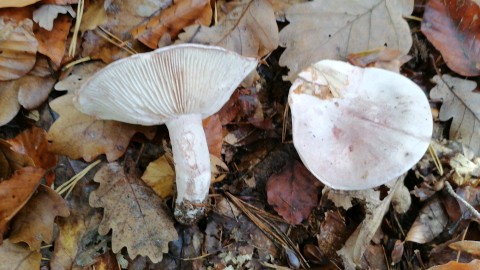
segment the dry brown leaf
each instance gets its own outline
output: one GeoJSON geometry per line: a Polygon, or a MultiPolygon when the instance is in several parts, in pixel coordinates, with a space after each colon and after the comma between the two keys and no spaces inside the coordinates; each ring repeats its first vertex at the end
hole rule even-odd
{"type": "Polygon", "coordinates": [[[179,35],[180,42],[206,44],[220,46],[238,53],[244,56],[261,58],[278,47],[278,30],[272,6],[268,0],[253,0],[251,1],[244,1],[235,8],[221,21],[216,25],[212,27],[208,27],[197,25],[190,26],[184,29],[185,32],[179,35]]]}
{"type": "Polygon", "coordinates": [[[478,241],[464,240],[463,241],[459,241],[449,244],[449,247],[455,250],[468,253],[476,256],[480,256],[480,242],[478,241]]]}
{"type": "Polygon", "coordinates": [[[52,101],[49,106],[61,116],[53,124],[48,132],[47,138],[50,143],[48,148],[51,152],[68,156],[73,159],[84,158],[87,162],[91,161],[101,154],[106,154],[108,160],[113,161],[121,157],[126,150],[130,140],[133,135],[138,132],[144,133],[146,137],[152,138],[156,127],[149,127],[132,125],[113,121],[98,120],[94,117],[83,114],[75,108],[72,101],[73,95],[67,94],[52,101]]]}
{"type": "Polygon", "coordinates": [[[107,22],[108,18],[107,17],[106,11],[104,7],[104,1],[96,1],[88,5],[86,5],[82,18],[80,29],[81,32],[85,32],[87,30],[92,30],[103,24],[107,22]]]}
{"type": "Polygon", "coordinates": [[[338,212],[329,211],[325,213],[325,218],[322,222],[320,226],[320,231],[317,236],[318,247],[324,256],[330,258],[334,256],[335,252],[341,248],[345,241],[347,237],[345,231],[347,230],[345,222],[345,218],[338,212]]]}
{"type": "Polygon", "coordinates": [[[29,156],[16,152],[11,149],[11,145],[6,141],[0,139],[0,180],[7,179],[12,175],[15,171],[28,166],[35,167],[33,160],[29,156]]]}
{"type": "Polygon", "coordinates": [[[13,7],[22,7],[30,5],[40,1],[42,0],[2,0],[0,3],[0,8],[13,7]]]}
{"type": "Polygon", "coordinates": [[[480,260],[474,260],[468,263],[461,263],[453,261],[443,265],[434,266],[427,269],[428,270],[476,270],[480,269],[480,260]]]}
{"type": "Polygon", "coordinates": [[[478,15],[480,12],[479,2],[475,0],[449,0],[445,1],[439,0],[429,0],[425,7],[421,28],[422,32],[427,38],[441,53],[448,67],[459,74],[465,76],[476,76],[480,75],[480,67],[478,64],[480,58],[478,42],[480,38],[478,34],[479,28],[478,21],[478,15]]]}
{"type": "Polygon", "coordinates": [[[38,43],[33,33],[33,23],[29,18],[17,23],[4,17],[0,17],[0,81],[7,80],[17,79],[24,75],[32,69],[36,60],[36,55],[38,47],[38,43]]]}
{"type": "Polygon", "coordinates": [[[223,141],[223,136],[222,125],[219,118],[218,114],[215,114],[203,120],[203,127],[205,131],[208,147],[210,154],[215,156],[219,158],[221,157],[221,153],[223,141]]]}
{"type": "Polygon", "coordinates": [[[266,188],[268,202],[289,224],[299,224],[308,217],[313,208],[318,204],[318,189],[320,186],[320,182],[307,170],[303,164],[297,161],[293,161],[285,167],[283,171],[278,174],[273,174],[269,177],[266,188]]]}
{"type": "Polygon", "coordinates": [[[24,206],[35,191],[40,183],[41,180],[44,173],[44,169],[30,167],[26,167],[15,171],[15,172],[10,179],[0,182],[0,201],[2,202],[0,205],[0,242],[1,244],[2,235],[6,230],[8,224],[18,211],[24,206]]]}
{"type": "Polygon", "coordinates": [[[365,252],[370,245],[371,240],[381,225],[384,215],[388,210],[392,199],[397,190],[403,186],[404,175],[386,185],[391,186],[391,187],[388,195],[382,200],[380,200],[380,192],[376,191],[372,189],[363,191],[359,191],[347,192],[352,198],[356,198],[366,202],[366,213],[365,218],[352,235],[347,240],[344,247],[336,253],[341,256],[346,269],[354,269],[362,266],[362,259],[365,252]]]}
{"type": "Polygon", "coordinates": [[[91,193],[89,201],[92,207],[100,207],[104,208],[104,217],[99,228],[99,233],[105,236],[112,228],[112,249],[114,253],[118,253],[125,246],[131,259],[139,255],[144,256],[148,256],[152,262],[156,263],[162,260],[163,254],[168,252],[168,242],[177,240],[178,236],[173,224],[173,216],[168,213],[165,206],[158,196],[137,177],[135,165],[132,160],[128,161],[123,167],[117,163],[111,163],[106,165],[99,170],[93,179],[100,184],[99,188],[91,193]]]}
{"type": "Polygon", "coordinates": [[[96,72],[105,67],[105,64],[100,61],[91,61],[83,64],[75,65],[72,69],[67,72],[62,74],[60,81],[55,84],[54,88],[58,91],[68,91],[68,93],[75,93],[81,87],[84,82],[96,72]]]}
{"type": "Polygon", "coordinates": [[[285,12],[288,8],[295,4],[307,2],[307,0],[275,0],[277,1],[272,1],[272,4],[276,18],[277,21],[285,22],[286,21],[286,17],[285,12]]]}
{"type": "Polygon", "coordinates": [[[326,59],[345,60],[348,54],[372,50],[382,47],[386,47],[399,50],[403,56],[407,54],[412,44],[412,40],[409,26],[401,15],[409,15],[413,10],[413,1],[405,0],[395,0],[391,1],[383,0],[340,0],[336,1],[316,1],[294,5],[286,11],[286,16],[290,24],[283,28],[280,34],[280,45],[286,48],[279,61],[280,65],[288,67],[290,71],[287,78],[293,82],[297,73],[313,63],[326,59]]]}
{"type": "Polygon", "coordinates": [[[40,265],[42,256],[40,252],[36,251],[31,251],[27,245],[21,244],[12,244],[7,238],[0,246],[0,270],[9,270],[16,269],[14,270],[33,269],[40,269],[40,265]]]}
{"type": "Polygon", "coordinates": [[[18,101],[18,93],[17,80],[11,80],[9,81],[0,81],[0,108],[3,108],[0,111],[0,126],[4,125],[11,121],[17,114],[21,107],[18,101]]]}
{"type": "Polygon", "coordinates": [[[459,78],[444,75],[440,78],[437,74],[432,80],[438,85],[431,89],[430,96],[433,99],[441,99],[443,104],[440,110],[439,119],[442,121],[447,121],[453,118],[450,128],[449,135],[449,140],[460,140],[467,145],[478,155],[480,155],[480,93],[474,91],[477,87],[476,82],[459,78]]]}
{"type": "Polygon", "coordinates": [[[177,0],[172,5],[167,8],[162,10],[158,15],[151,18],[146,22],[138,26],[129,32],[136,38],[149,47],[153,49],[157,48],[160,42],[164,41],[165,45],[169,45],[177,36],[182,29],[193,24],[209,26],[212,18],[212,11],[209,0],[177,0]]]}
{"type": "Polygon", "coordinates": [[[75,19],[76,13],[71,6],[63,6],[57,5],[47,4],[42,6],[33,12],[33,20],[42,28],[48,31],[50,31],[53,29],[54,21],[58,16],[60,14],[65,14],[69,13],[75,19]]]}
{"type": "MultiPolygon", "coordinates": [[[[16,152],[27,156],[31,159],[36,167],[42,168],[48,171],[54,168],[57,164],[58,159],[56,155],[53,154],[48,151],[48,143],[46,137],[46,131],[41,128],[33,127],[29,129],[24,131],[12,139],[8,140],[8,142],[11,146],[11,149],[16,152]]],[[[45,177],[47,181],[47,185],[51,185],[55,177],[54,172],[50,171],[45,177]]]]}
{"type": "Polygon", "coordinates": [[[172,161],[172,157],[167,158],[165,154],[154,161],[150,162],[141,178],[146,184],[152,188],[157,195],[163,199],[165,199],[173,195],[174,187],[174,183],[175,173],[171,163],[172,161]]]}
{"type": "Polygon", "coordinates": [[[448,222],[448,217],[439,199],[436,197],[427,202],[422,208],[418,216],[410,229],[407,234],[405,241],[409,241],[418,243],[423,244],[431,241],[442,232],[445,228],[448,222]]]}
{"type": "MultiPolygon", "coordinates": [[[[62,15],[53,23],[52,29],[49,31],[42,28],[38,28],[34,30],[35,36],[39,43],[38,47],[38,51],[44,55],[48,56],[53,62],[56,66],[60,66],[63,58],[65,54],[67,39],[71,27],[72,21],[71,17],[62,15]]],[[[83,17],[82,21],[85,19],[83,17]]]]}
{"type": "Polygon", "coordinates": [[[63,198],[47,186],[40,185],[37,190],[37,191],[22,209],[18,212],[13,220],[12,220],[9,240],[14,243],[24,242],[28,244],[31,250],[39,251],[42,243],[50,244],[53,240],[54,221],[57,216],[67,217],[69,214],[69,208],[63,198]]]}

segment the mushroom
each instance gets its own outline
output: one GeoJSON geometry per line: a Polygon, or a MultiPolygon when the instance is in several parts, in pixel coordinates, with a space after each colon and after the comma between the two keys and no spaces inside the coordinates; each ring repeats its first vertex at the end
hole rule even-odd
{"type": "Polygon", "coordinates": [[[349,190],[356,190],[372,188],[390,181],[406,172],[423,156],[430,142],[433,124],[429,103],[423,91],[413,82],[400,74],[376,68],[360,68],[341,61],[323,60],[300,72],[290,89],[288,99],[292,115],[293,143],[303,163],[321,182],[334,189],[349,190]]]}
{"type": "Polygon", "coordinates": [[[257,59],[245,57],[219,47],[191,44],[184,44],[160,48],[148,53],[139,54],[114,62],[90,78],[81,88],[74,99],[78,109],[84,113],[104,119],[142,125],[157,125],[165,123],[169,131],[175,167],[177,192],[174,215],[178,221],[184,224],[191,224],[204,214],[211,178],[210,158],[204,131],[202,125],[202,119],[214,114],[224,105],[238,85],[257,65],[257,59]]]}

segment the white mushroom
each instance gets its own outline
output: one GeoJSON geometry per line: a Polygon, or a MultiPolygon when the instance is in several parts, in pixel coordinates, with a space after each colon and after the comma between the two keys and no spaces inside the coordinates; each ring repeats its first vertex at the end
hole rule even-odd
{"type": "Polygon", "coordinates": [[[293,142],[304,164],[319,180],[334,189],[351,190],[367,189],[378,186],[394,179],[410,169],[424,154],[429,144],[433,127],[433,123],[428,100],[422,90],[414,83],[400,74],[376,68],[360,68],[341,61],[323,60],[302,71],[290,89],[289,96],[289,103],[292,113],[293,142]]]}
{"type": "Polygon", "coordinates": [[[141,125],[157,125],[165,123],[169,131],[175,165],[177,192],[176,204],[174,214],[178,221],[185,224],[191,224],[204,213],[211,177],[209,153],[201,119],[215,113],[224,105],[238,85],[257,65],[256,59],[243,57],[237,54],[218,47],[190,44],[184,44],[161,48],[149,53],[139,54],[114,62],[90,78],[80,89],[75,99],[77,107],[84,113],[106,119],[141,125]]]}

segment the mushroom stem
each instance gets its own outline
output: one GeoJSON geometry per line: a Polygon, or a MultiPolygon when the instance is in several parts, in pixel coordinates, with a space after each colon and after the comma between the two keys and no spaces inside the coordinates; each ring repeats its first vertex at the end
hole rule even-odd
{"type": "Polygon", "coordinates": [[[166,122],[166,125],[169,131],[175,167],[177,194],[174,216],[180,223],[188,225],[194,223],[200,217],[204,215],[205,209],[205,205],[211,180],[210,156],[206,139],[202,124],[202,118],[200,114],[185,114],[166,122]]]}

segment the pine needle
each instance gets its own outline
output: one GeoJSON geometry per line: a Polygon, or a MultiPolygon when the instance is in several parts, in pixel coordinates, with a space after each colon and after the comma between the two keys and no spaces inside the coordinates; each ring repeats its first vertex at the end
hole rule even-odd
{"type": "Polygon", "coordinates": [[[65,198],[69,195],[77,183],[93,168],[102,161],[98,160],[91,164],[67,181],[55,189],[55,190],[59,195],[63,195],[66,192],[65,198]]]}
{"type": "Polygon", "coordinates": [[[77,42],[78,36],[83,15],[84,5],[84,0],[79,0],[77,6],[77,16],[76,20],[72,39],[70,45],[68,53],[71,58],[75,55],[77,42]]]}

